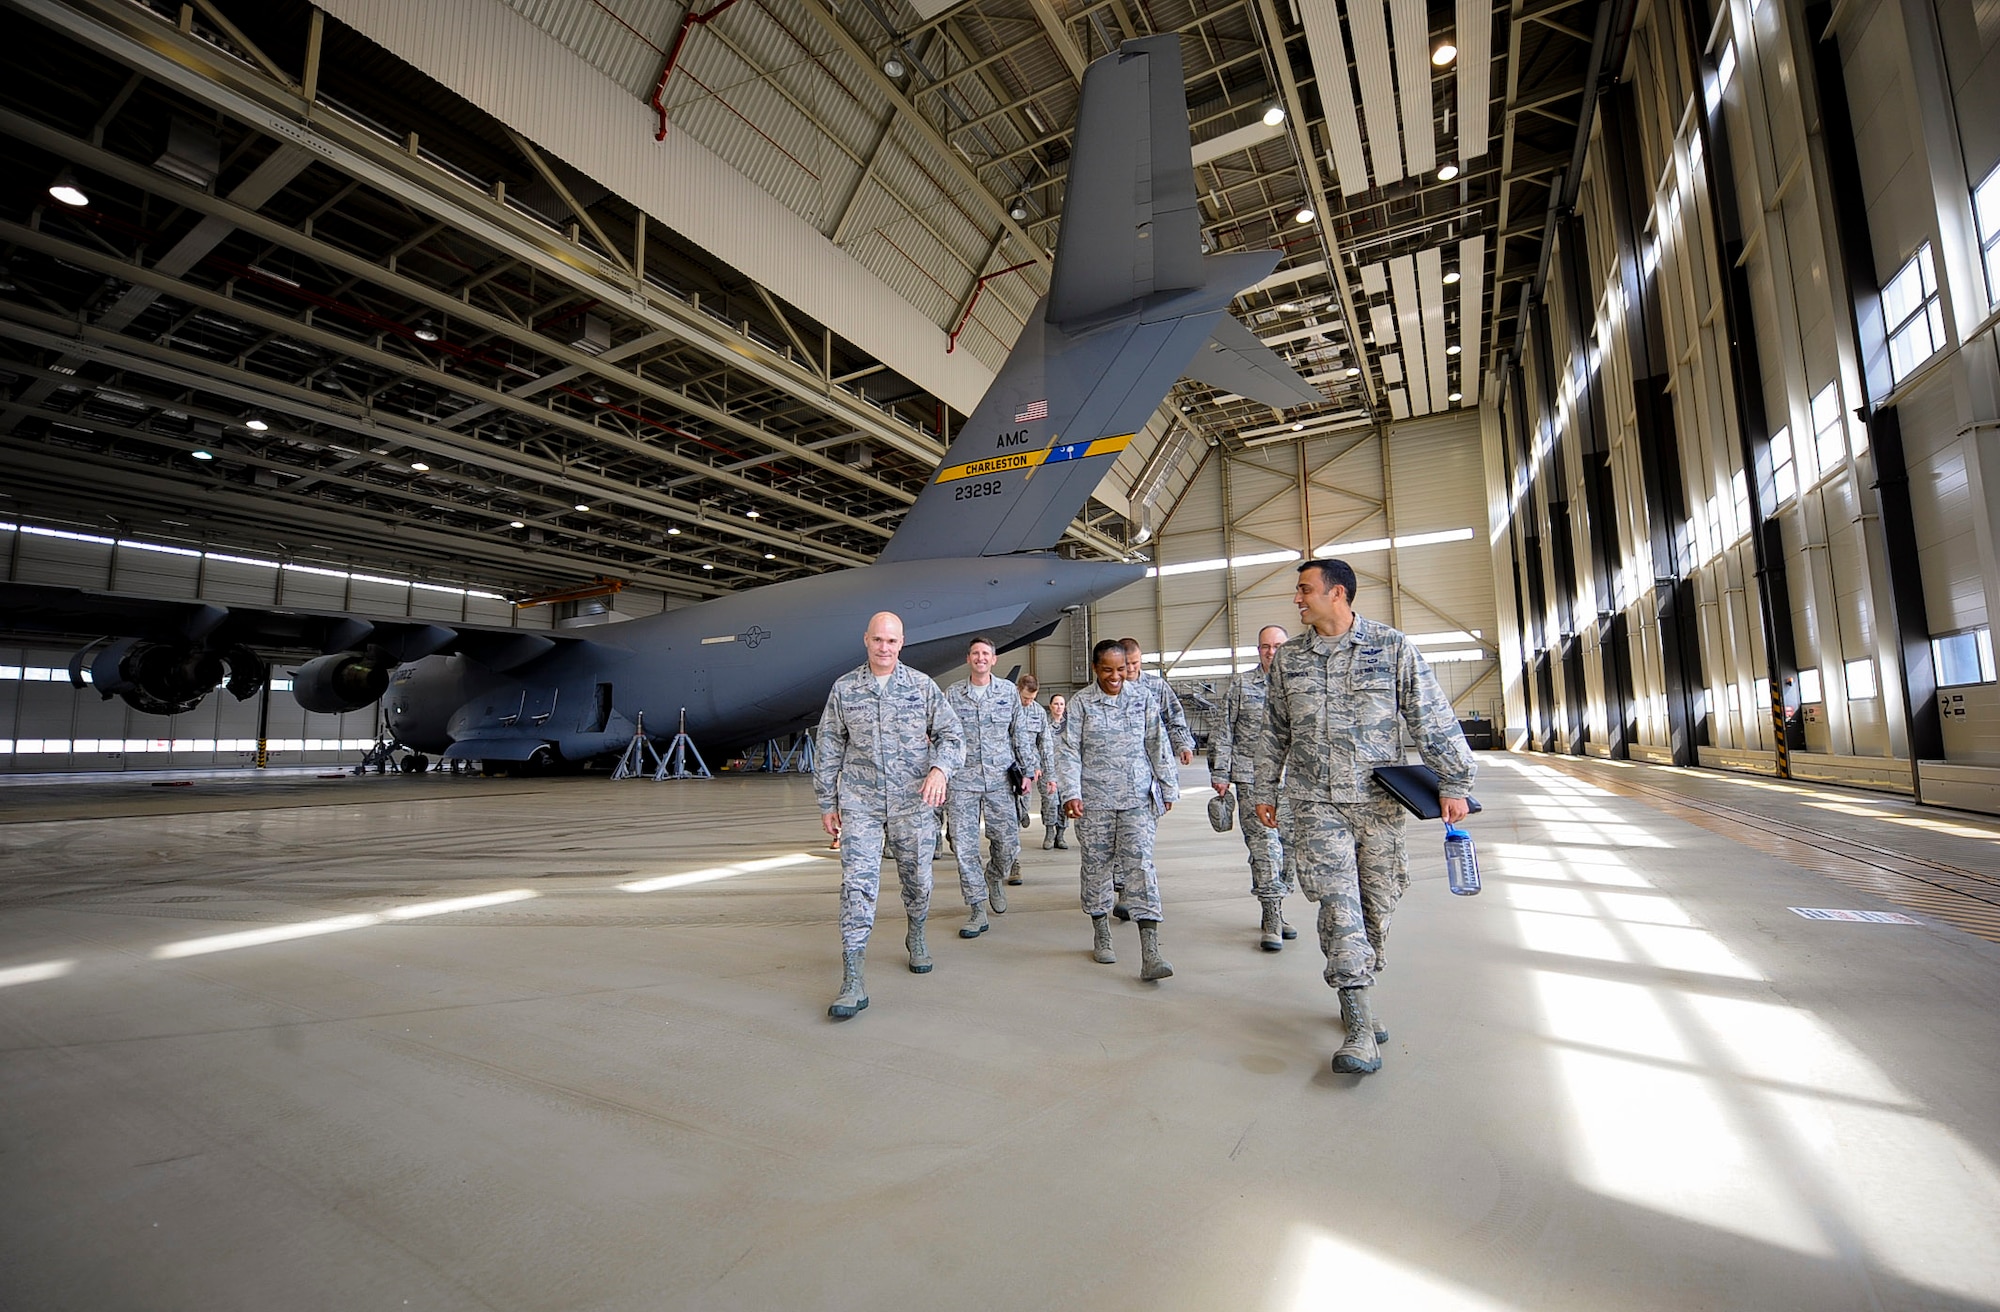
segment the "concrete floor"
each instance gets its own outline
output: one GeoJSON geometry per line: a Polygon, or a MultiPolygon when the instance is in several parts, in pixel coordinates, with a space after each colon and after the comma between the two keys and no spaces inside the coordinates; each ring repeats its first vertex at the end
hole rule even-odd
{"type": "Polygon", "coordinates": [[[42,1309],[1258,1309],[1765,1309],[2000,1308],[2000,947],[1936,914],[1941,882],[1977,916],[2000,901],[2000,825],[1880,796],[1495,753],[1482,758],[1482,897],[1447,895],[1436,826],[1412,826],[1413,874],[1378,1003],[1394,1034],[1378,1076],[1333,1076],[1337,1010],[1302,900],[1289,908],[1307,934],[1279,955],[1258,952],[1239,836],[1210,833],[1196,791],[1164,821],[1160,852],[1173,980],[1140,984],[1135,930],[1122,927],[1117,967],[1093,964],[1072,853],[1026,852],[1027,883],[985,939],[961,942],[955,878],[941,878],[929,977],[904,970],[899,906],[888,896],[869,973],[872,1008],[844,1025],[824,1016],[838,981],[835,859],[823,849],[808,781],[758,776],[699,783],[212,776],[169,790],[126,778],[0,789],[0,1306],[42,1309]],[[1915,925],[1808,920],[1788,907],[1891,911],[1922,905],[1915,925]]]}

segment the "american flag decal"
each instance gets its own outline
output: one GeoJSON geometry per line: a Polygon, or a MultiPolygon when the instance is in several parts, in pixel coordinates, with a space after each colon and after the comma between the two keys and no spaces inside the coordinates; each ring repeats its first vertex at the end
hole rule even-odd
{"type": "Polygon", "coordinates": [[[1038,420],[1045,420],[1048,416],[1048,404],[1046,399],[1042,399],[1030,403],[1014,414],[1014,423],[1025,423],[1038,420]]]}

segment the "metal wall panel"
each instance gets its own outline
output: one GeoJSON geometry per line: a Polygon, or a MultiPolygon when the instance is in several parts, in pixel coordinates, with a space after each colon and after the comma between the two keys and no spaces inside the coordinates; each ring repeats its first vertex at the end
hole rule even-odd
{"type": "Polygon", "coordinates": [[[1355,70],[1361,92],[1368,137],[1368,150],[1377,187],[1402,179],[1405,172],[1400,136],[1384,0],[1349,0],[1347,8],[1354,47],[1355,70]]]}
{"type": "Polygon", "coordinates": [[[1323,108],[1329,127],[1330,146],[1342,193],[1350,196],[1366,190],[1370,184],[1350,77],[1347,52],[1335,0],[1298,0],[1297,9],[1305,30],[1323,108]]]}
{"type": "Polygon", "coordinates": [[[1490,102],[1492,91],[1492,68],[1491,47],[1493,8],[1486,0],[1456,0],[1456,43],[1460,52],[1455,66],[1458,144],[1458,157],[1462,164],[1486,154],[1490,135],[1490,102]]]}
{"type": "Polygon", "coordinates": [[[1911,500],[1925,592],[1926,614],[1933,634],[1946,634],[1989,622],[1975,516],[1980,512],[1970,486],[1968,463],[1977,463],[1967,438],[1956,435],[1956,405],[1947,380],[1941,377],[1921,388],[1899,408],[1905,436],[1911,500]]]}
{"type": "Polygon", "coordinates": [[[662,50],[670,45],[685,8],[673,0],[616,0],[615,15],[591,0],[503,0],[509,7],[636,96],[643,99],[650,93],[663,62],[662,50]]]}
{"type": "Polygon", "coordinates": [[[59,585],[101,589],[108,587],[110,550],[107,545],[21,532],[14,544],[12,580],[23,583],[59,585]]]}
{"type": "Polygon", "coordinates": [[[1436,169],[1438,161],[1431,73],[1427,4],[1423,0],[1390,0],[1394,37],[1394,48],[1406,170],[1418,178],[1436,169]]]}
{"type": "Polygon", "coordinates": [[[664,142],[654,143],[655,116],[640,100],[515,13],[474,0],[435,0],[422,8],[393,0],[327,0],[325,10],[443,83],[735,268],[963,412],[971,409],[992,379],[994,368],[971,352],[946,353],[946,330],[902,299],[810,225],[685,133],[670,132],[664,142]]]}

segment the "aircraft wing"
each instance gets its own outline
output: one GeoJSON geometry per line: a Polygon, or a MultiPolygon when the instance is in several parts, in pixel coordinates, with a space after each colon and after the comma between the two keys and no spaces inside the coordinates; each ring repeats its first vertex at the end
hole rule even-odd
{"type": "Polygon", "coordinates": [[[463,653],[501,670],[522,666],[558,646],[588,640],[595,631],[533,630],[404,616],[390,617],[278,607],[223,605],[196,600],[168,600],[47,585],[0,584],[0,634],[79,642],[122,637],[220,652],[240,645],[268,655],[307,657],[370,646],[384,648],[401,660],[416,660],[425,655],[463,653]]]}
{"type": "Polygon", "coordinates": [[[1158,292],[1201,287],[1204,274],[1179,37],[1171,34],[1124,42],[1117,53],[1092,63],[1083,81],[1047,314],[1051,322],[1068,327],[1129,306],[1158,292]]]}
{"type": "Polygon", "coordinates": [[[1221,390],[1247,397],[1278,409],[1321,404],[1327,399],[1289,364],[1232,315],[1224,314],[1218,321],[1214,332],[1187,368],[1186,374],[1221,390]]]}

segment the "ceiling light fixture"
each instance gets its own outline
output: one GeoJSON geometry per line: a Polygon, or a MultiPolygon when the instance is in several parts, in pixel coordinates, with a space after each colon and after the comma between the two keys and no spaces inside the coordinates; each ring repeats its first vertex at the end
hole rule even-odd
{"type": "Polygon", "coordinates": [[[1445,285],[1452,285],[1457,284],[1460,280],[1460,273],[1456,270],[1449,270],[1443,274],[1442,281],[1445,285]]]}
{"type": "Polygon", "coordinates": [[[905,66],[896,54],[892,53],[885,57],[882,65],[883,71],[887,76],[893,79],[898,79],[904,76],[905,66]]]}
{"type": "Polygon", "coordinates": [[[1298,421],[1291,424],[1292,431],[1301,431],[1304,427],[1303,421],[1298,421]]]}
{"type": "Polygon", "coordinates": [[[410,465],[411,470],[419,473],[428,472],[430,467],[427,463],[420,461],[413,461],[410,465]]]}
{"type": "Polygon", "coordinates": [[[679,527],[669,527],[667,531],[669,536],[676,536],[681,535],[682,531],[679,527]]]}
{"type": "Polygon", "coordinates": [[[1447,163],[1438,168],[1437,175],[1440,180],[1448,182],[1458,177],[1460,172],[1459,166],[1454,163],[1447,163]]]}
{"type": "Polygon", "coordinates": [[[704,570],[713,570],[715,566],[711,563],[703,563],[700,567],[704,570]]]}
{"type": "Polygon", "coordinates": [[[1010,217],[1017,222],[1025,221],[1028,217],[1028,211],[1023,200],[1017,199],[1012,204],[1009,211],[1010,217]]]}
{"type": "Polygon", "coordinates": [[[1459,355],[1462,351],[1461,345],[1457,343],[1452,343],[1446,347],[1446,354],[1452,356],[1459,355]]]}
{"type": "Polygon", "coordinates": [[[90,204],[90,198],[79,186],[73,172],[66,167],[49,186],[47,190],[50,197],[67,206],[80,208],[90,204]]]}
{"type": "Polygon", "coordinates": [[[509,526],[512,529],[521,529],[526,527],[525,522],[517,519],[510,521],[509,526]]]}
{"type": "Polygon", "coordinates": [[[415,335],[418,340],[426,342],[435,342],[439,340],[441,335],[437,327],[430,320],[424,320],[415,330],[415,335]]]}
{"type": "Polygon", "coordinates": [[[1346,376],[1351,378],[1360,376],[1361,372],[1360,367],[1349,367],[1346,371],[1346,376]]]}
{"type": "Polygon", "coordinates": [[[578,512],[588,512],[590,509],[589,505],[584,503],[576,503],[573,508],[578,512]]]}
{"type": "Polygon", "coordinates": [[[1274,100],[1264,105],[1261,115],[1262,122],[1267,126],[1275,127],[1280,125],[1286,120],[1286,110],[1274,100]]]}
{"type": "Polygon", "coordinates": [[[199,461],[209,461],[214,459],[214,455],[206,450],[197,449],[191,452],[192,458],[199,461]]]}
{"type": "Polygon", "coordinates": [[[594,404],[605,405],[609,404],[611,399],[607,394],[600,392],[593,392],[590,398],[594,404]]]}
{"type": "Polygon", "coordinates": [[[1448,402],[1456,403],[1462,400],[1462,393],[1458,391],[1452,391],[1448,396],[1448,402]]]}
{"type": "Polygon", "coordinates": [[[243,427],[251,431],[258,432],[268,431],[270,424],[259,416],[254,415],[243,422],[243,427]]]}
{"type": "Polygon", "coordinates": [[[745,517],[754,520],[762,518],[759,511],[752,509],[745,512],[745,517]]]}
{"type": "Polygon", "coordinates": [[[1302,206],[1294,215],[1295,222],[1301,224],[1311,223],[1315,217],[1315,213],[1310,207],[1302,206]]]}
{"type": "Polygon", "coordinates": [[[1432,53],[1431,60],[1434,66],[1441,67],[1448,66],[1456,58],[1458,51],[1455,45],[1447,41],[1439,45],[1432,53]]]}
{"type": "Polygon", "coordinates": [[[776,558],[775,554],[768,552],[764,554],[764,560],[775,560],[776,558]]]}

